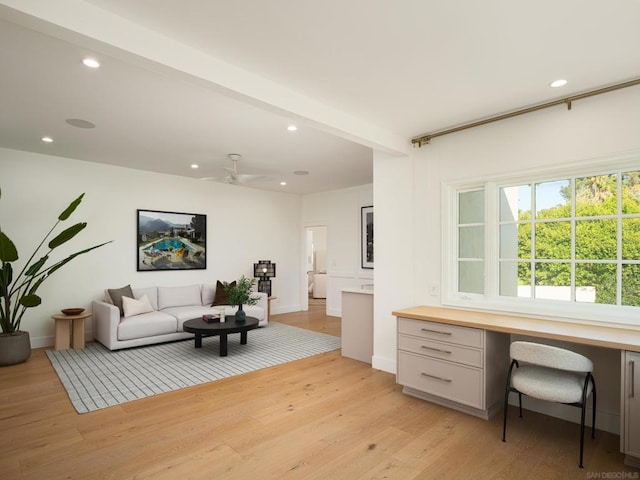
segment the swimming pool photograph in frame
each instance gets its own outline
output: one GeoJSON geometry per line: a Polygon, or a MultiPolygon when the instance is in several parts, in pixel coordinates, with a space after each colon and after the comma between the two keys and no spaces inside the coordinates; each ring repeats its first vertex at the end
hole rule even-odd
{"type": "Polygon", "coordinates": [[[185,270],[194,269],[206,269],[206,215],[198,214],[137,209],[137,271],[185,270]]]}

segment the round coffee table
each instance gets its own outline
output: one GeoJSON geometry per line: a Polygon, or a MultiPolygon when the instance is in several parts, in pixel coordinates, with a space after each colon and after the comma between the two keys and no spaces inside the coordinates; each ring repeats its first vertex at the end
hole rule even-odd
{"type": "Polygon", "coordinates": [[[247,332],[258,327],[259,319],[247,316],[245,321],[240,323],[235,321],[234,316],[227,316],[225,322],[207,323],[201,317],[185,321],[183,325],[183,331],[195,334],[195,348],[202,348],[202,338],[209,336],[220,336],[220,345],[219,356],[227,356],[228,352],[228,344],[227,335],[234,333],[241,333],[240,342],[244,346],[247,342],[247,332]]]}

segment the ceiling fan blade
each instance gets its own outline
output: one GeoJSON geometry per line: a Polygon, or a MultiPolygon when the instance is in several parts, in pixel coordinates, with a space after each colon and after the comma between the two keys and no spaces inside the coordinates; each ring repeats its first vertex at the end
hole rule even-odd
{"type": "Polygon", "coordinates": [[[235,184],[237,182],[230,176],[226,176],[224,177],[201,177],[198,179],[205,181],[211,181],[219,183],[235,184]]]}
{"type": "Polygon", "coordinates": [[[262,181],[268,180],[271,178],[263,175],[241,174],[237,174],[237,181],[240,183],[246,183],[262,181]]]}

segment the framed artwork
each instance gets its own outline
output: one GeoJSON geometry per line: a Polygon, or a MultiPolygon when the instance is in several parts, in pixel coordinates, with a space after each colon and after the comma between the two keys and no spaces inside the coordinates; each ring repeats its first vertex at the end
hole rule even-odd
{"type": "Polygon", "coordinates": [[[206,215],[197,214],[137,209],[137,271],[183,270],[200,269],[206,269],[206,215]]]}
{"type": "Polygon", "coordinates": [[[361,207],[361,267],[367,269],[374,269],[374,219],[373,206],[361,207]]]}

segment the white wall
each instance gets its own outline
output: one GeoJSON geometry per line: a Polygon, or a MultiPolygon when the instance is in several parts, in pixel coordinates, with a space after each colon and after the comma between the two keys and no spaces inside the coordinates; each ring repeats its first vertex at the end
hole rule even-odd
{"type": "Polygon", "coordinates": [[[184,285],[237,279],[241,274],[252,278],[253,263],[260,259],[269,259],[277,264],[278,276],[273,279],[273,293],[278,296],[277,304],[272,305],[272,314],[300,310],[299,253],[302,247],[299,225],[301,200],[299,196],[261,191],[221,184],[6,149],[0,149],[0,222],[3,230],[16,244],[23,262],[66,206],[82,192],[86,192],[85,199],[65,226],[81,221],[88,222],[87,228],[55,254],[56,258],[108,240],[113,243],[76,259],[54,274],[40,289],[44,304],[26,313],[21,328],[30,332],[33,347],[53,345],[54,325],[49,316],[66,307],[77,306],[90,309],[92,300],[102,298],[104,289],[124,286],[184,285]],[[136,212],[137,208],[205,214],[207,218],[207,269],[190,271],[136,272],[136,212]]]}
{"type": "Polygon", "coordinates": [[[328,315],[341,316],[341,292],[344,287],[358,288],[363,284],[373,284],[373,269],[361,269],[360,254],[360,223],[361,207],[373,205],[373,184],[304,196],[302,200],[302,219],[303,227],[326,225],[327,245],[326,264],[327,272],[327,295],[326,306],[328,315]]]}
{"type": "MultiPolygon", "coordinates": [[[[374,357],[385,370],[395,372],[395,324],[393,330],[387,323],[390,309],[408,305],[399,305],[410,291],[412,296],[410,304],[440,304],[442,268],[441,183],[468,180],[492,175],[515,173],[525,170],[619,154],[640,149],[640,88],[634,87],[575,102],[570,112],[561,106],[434,139],[431,144],[415,149],[410,160],[411,168],[402,160],[398,161],[398,171],[394,173],[384,161],[374,161],[375,206],[377,212],[395,209],[395,214],[401,217],[413,212],[412,226],[401,226],[402,218],[376,217],[376,328],[374,332],[374,357]],[[408,248],[413,248],[411,265],[406,260],[408,248]],[[390,279],[381,289],[381,277],[390,279]],[[384,258],[384,271],[379,263],[384,258]],[[380,228],[386,233],[381,239],[380,228]]],[[[603,375],[614,379],[619,378],[619,364],[611,360],[611,352],[595,349],[590,354],[596,364],[608,366],[603,375]]],[[[619,408],[617,387],[606,391],[599,389],[599,407],[615,416],[619,408]]]]}
{"type": "Polygon", "coordinates": [[[396,319],[392,314],[393,310],[414,306],[414,288],[413,273],[415,252],[414,233],[413,172],[414,168],[412,160],[408,157],[390,158],[377,152],[374,155],[374,182],[375,196],[374,200],[375,230],[374,256],[375,261],[374,308],[374,351],[372,361],[372,367],[389,372],[396,372],[396,319]]]}

